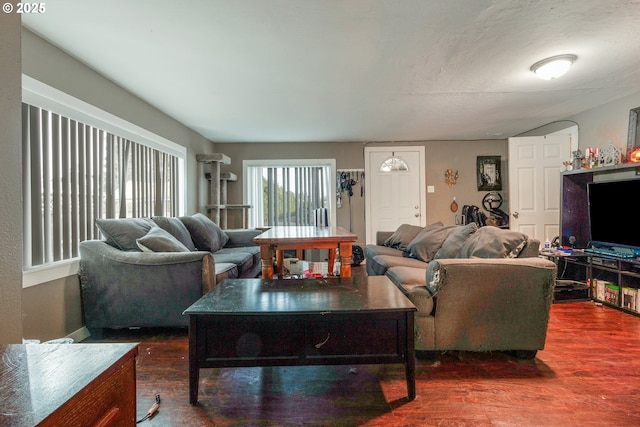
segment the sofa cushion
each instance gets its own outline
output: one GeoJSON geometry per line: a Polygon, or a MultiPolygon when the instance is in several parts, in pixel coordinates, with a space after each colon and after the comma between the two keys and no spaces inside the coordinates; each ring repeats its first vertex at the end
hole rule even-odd
{"type": "Polygon", "coordinates": [[[380,275],[384,275],[387,270],[392,267],[401,266],[420,268],[425,269],[425,263],[419,260],[411,258],[399,256],[389,255],[379,255],[372,259],[373,263],[376,267],[376,272],[380,275]]]}
{"type": "Polygon", "coordinates": [[[434,298],[428,290],[425,285],[415,285],[409,287],[409,293],[408,297],[418,310],[416,314],[417,316],[422,317],[433,315],[435,305],[434,298]]]}
{"type": "Polygon", "coordinates": [[[490,226],[486,226],[480,228],[465,241],[460,251],[460,257],[465,258],[517,258],[527,243],[528,236],[520,232],[490,226]]]}
{"type": "Polygon", "coordinates": [[[402,250],[406,249],[407,245],[423,230],[423,227],[407,224],[401,224],[398,228],[389,238],[384,241],[383,246],[385,246],[402,250]]]}
{"type": "Polygon", "coordinates": [[[263,231],[258,229],[225,229],[224,232],[229,238],[224,247],[233,248],[240,247],[257,246],[253,239],[259,235],[263,233],[263,231]]]}
{"type": "Polygon", "coordinates": [[[368,260],[376,256],[381,255],[403,256],[403,251],[398,249],[385,246],[376,245],[370,244],[365,245],[365,256],[368,260]]]}
{"type": "Polygon", "coordinates": [[[172,235],[186,247],[191,251],[195,250],[195,246],[188,230],[182,221],[175,217],[155,216],[151,218],[158,226],[172,235]]]}
{"type": "Polygon", "coordinates": [[[406,294],[415,286],[426,286],[425,271],[426,265],[423,264],[422,268],[405,266],[395,266],[388,269],[385,274],[388,278],[406,294]]]}
{"type": "Polygon", "coordinates": [[[421,268],[401,266],[389,268],[385,274],[414,304],[418,309],[418,315],[424,316],[429,315],[433,311],[434,303],[431,293],[426,289],[425,270],[425,265],[421,268]]]}
{"type": "Polygon", "coordinates": [[[215,263],[215,267],[216,283],[220,283],[222,280],[229,279],[238,278],[238,269],[236,265],[232,263],[225,263],[219,262],[221,263],[215,263]]]}
{"type": "Polygon", "coordinates": [[[410,257],[418,259],[427,262],[431,260],[439,249],[440,249],[447,238],[451,233],[461,226],[445,226],[441,223],[435,223],[424,228],[410,243],[407,247],[406,251],[410,257]]]}
{"type": "Polygon", "coordinates": [[[189,249],[168,232],[157,226],[153,226],[147,233],[146,235],[140,238],[136,239],[136,243],[141,250],[147,252],[190,252],[189,249]]]}
{"type": "Polygon", "coordinates": [[[130,251],[141,251],[138,246],[136,240],[146,235],[149,230],[155,225],[149,218],[118,218],[106,219],[98,218],[95,223],[108,244],[121,250],[130,251]]]}
{"type": "Polygon", "coordinates": [[[441,248],[436,253],[432,259],[461,258],[461,249],[469,237],[479,229],[476,223],[471,223],[463,226],[459,226],[452,232],[448,235],[441,248]]]}
{"type": "Polygon", "coordinates": [[[212,221],[206,216],[200,213],[189,216],[179,217],[189,231],[196,248],[197,249],[203,251],[215,252],[222,248],[227,242],[229,238],[219,226],[212,221]]]}
{"type": "Polygon", "coordinates": [[[260,262],[259,253],[259,247],[247,247],[243,248],[224,248],[218,251],[213,254],[215,263],[231,263],[237,266],[238,272],[238,276],[242,276],[244,272],[250,271],[256,263],[260,262]]]}

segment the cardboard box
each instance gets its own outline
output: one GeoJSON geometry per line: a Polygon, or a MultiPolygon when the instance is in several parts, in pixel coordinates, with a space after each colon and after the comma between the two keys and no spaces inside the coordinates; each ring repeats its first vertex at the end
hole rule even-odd
{"type": "Polygon", "coordinates": [[[283,261],[283,267],[285,271],[292,275],[298,275],[302,274],[303,270],[303,261],[301,261],[297,258],[285,258],[283,261]]]}

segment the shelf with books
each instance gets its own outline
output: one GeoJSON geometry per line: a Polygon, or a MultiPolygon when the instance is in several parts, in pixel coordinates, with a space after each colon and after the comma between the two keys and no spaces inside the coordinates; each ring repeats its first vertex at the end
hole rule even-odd
{"type": "Polygon", "coordinates": [[[599,256],[580,251],[575,251],[570,255],[562,255],[551,253],[542,253],[541,255],[554,261],[558,266],[556,291],[571,290],[565,297],[562,292],[557,292],[554,301],[561,300],[577,300],[592,299],[596,302],[640,316],[640,259],[622,259],[613,257],[599,256]],[[584,285],[586,289],[584,293],[576,292],[576,283],[584,285]],[[570,281],[572,286],[566,286],[570,281]]]}
{"type": "Polygon", "coordinates": [[[594,257],[591,258],[591,275],[589,278],[589,285],[594,301],[608,305],[636,315],[640,315],[640,262],[636,259],[625,260],[606,257],[594,257]]]}

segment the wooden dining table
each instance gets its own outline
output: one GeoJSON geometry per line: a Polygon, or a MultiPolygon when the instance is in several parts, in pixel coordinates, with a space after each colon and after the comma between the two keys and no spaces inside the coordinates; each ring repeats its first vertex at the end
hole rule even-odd
{"type": "Polygon", "coordinates": [[[299,253],[305,249],[329,249],[328,270],[330,276],[332,272],[337,249],[340,257],[340,277],[351,277],[351,268],[352,246],[357,239],[357,235],[337,226],[318,227],[314,226],[274,226],[254,238],[254,242],[260,246],[260,255],[262,263],[262,279],[273,279],[273,260],[275,255],[278,271],[278,277],[282,279],[283,273],[284,250],[295,250],[299,253]]]}

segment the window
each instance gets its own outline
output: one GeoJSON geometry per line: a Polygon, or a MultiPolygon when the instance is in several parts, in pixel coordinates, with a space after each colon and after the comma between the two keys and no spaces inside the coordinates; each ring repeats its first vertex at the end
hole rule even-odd
{"type": "Polygon", "coordinates": [[[318,208],[327,208],[329,212],[330,224],[335,224],[335,192],[336,184],[334,179],[330,178],[335,176],[335,159],[321,160],[252,160],[243,162],[245,181],[245,202],[251,206],[249,218],[249,227],[258,227],[282,225],[314,225],[313,211],[318,208]]]}
{"type": "Polygon", "coordinates": [[[78,257],[78,245],[82,240],[101,238],[94,222],[96,218],[135,217],[147,217],[158,215],[176,216],[183,211],[182,180],[184,156],[151,146],[141,137],[139,142],[121,135],[127,133],[124,129],[119,132],[111,125],[90,124],[83,120],[70,117],[74,115],[67,107],[64,115],[54,110],[55,105],[47,109],[37,105],[37,97],[30,96],[29,103],[23,101],[23,141],[24,269],[45,265],[78,257]]]}
{"type": "Polygon", "coordinates": [[[385,160],[380,166],[380,172],[389,172],[406,171],[410,170],[406,162],[400,158],[393,156],[385,160]]]}

